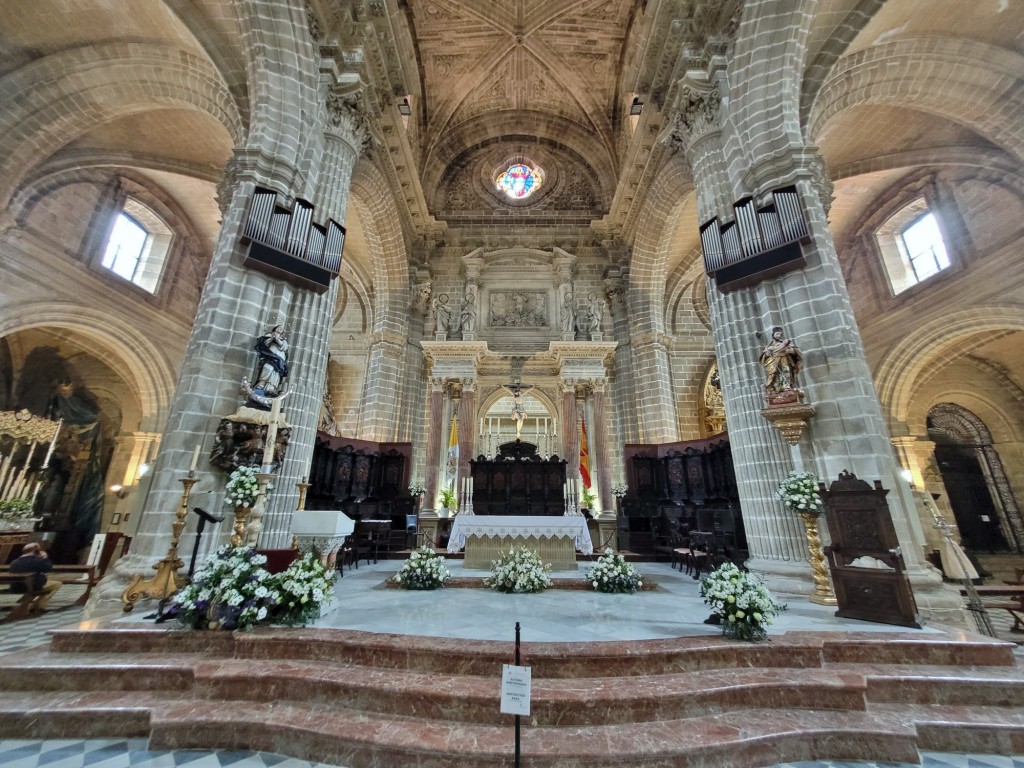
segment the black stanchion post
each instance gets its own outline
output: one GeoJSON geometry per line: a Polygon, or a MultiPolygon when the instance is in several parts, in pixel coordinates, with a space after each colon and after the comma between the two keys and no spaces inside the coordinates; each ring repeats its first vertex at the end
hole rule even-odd
{"type": "MultiPolygon", "coordinates": [[[[520,746],[520,738],[521,716],[517,714],[515,717],[515,768],[520,768],[521,753],[520,746]]],[[[514,662],[517,667],[521,665],[520,644],[520,623],[516,621],[515,630],[515,641],[514,662]]]]}

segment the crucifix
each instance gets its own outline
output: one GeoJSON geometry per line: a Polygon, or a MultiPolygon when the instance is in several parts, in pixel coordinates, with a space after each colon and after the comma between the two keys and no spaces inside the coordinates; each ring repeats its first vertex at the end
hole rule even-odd
{"type": "Polygon", "coordinates": [[[523,424],[527,415],[522,400],[522,394],[532,389],[535,385],[528,385],[523,388],[518,380],[511,385],[501,385],[503,389],[513,396],[513,404],[511,412],[511,417],[515,423],[516,427],[516,440],[520,439],[523,424]]]}

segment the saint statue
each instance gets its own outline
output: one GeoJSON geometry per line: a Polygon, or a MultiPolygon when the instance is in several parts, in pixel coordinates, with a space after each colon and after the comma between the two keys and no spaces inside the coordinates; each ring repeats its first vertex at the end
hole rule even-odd
{"type": "Polygon", "coordinates": [[[446,333],[450,330],[452,311],[448,304],[449,298],[447,294],[441,294],[432,301],[436,332],[441,333],[446,333]]]}
{"type": "Polygon", "coordinates": [[[475,328],[477,317],[474,294],[471,291],[466,293],[461,312],[461,326],[463,334],[471,334],[475,332],[475,328]]]}
{"type": "Polygon", "coordinates": [[[603,299],[598,298],[594,292],[589,295],[591,303],[591,319],[590,330],[591,334],[600,333],[603,320],[607,304],[603,299]]]}
{"type": "Polygon", "coordinates": [[[252,386],[253,390],[261,390],[266,397],[274,397],[280,395],[289,371],[287,357],[288,343],[285,337],[285,331],[283,325],[276,325],[271,330],[257,338],[254,347],[258,356],[256,367],[256,373],[252,386]]]}
{"type": "Polygon", "coordinates": [[[503,389],[513,397],[513,404],[510,416],[516,424],[516,439],[520,439],[522,428],[527,415],[522,399],[523,392],[532,389],[534,385],[529,385],[524,388],[517,382],[511,386],[507,385],[501,385],[503,389]]]}
{"type": "Polygon", "coordinates": [[[563,302],[561,317],[562,333],[567,334],[575,331],[575,315],[574,300],[571,291],[566,291],[563,302]]]}
{"type": "Polygon", "coordinates": [[[764,367],[766,376],[766,391],[770,394],[796,389],[797,385],[797,377],[802,367],[802,355],[793,340],[783,338],[783,329],[777,326],[772,328],[771,339],[760,356],[760,364],[764,367]]]}

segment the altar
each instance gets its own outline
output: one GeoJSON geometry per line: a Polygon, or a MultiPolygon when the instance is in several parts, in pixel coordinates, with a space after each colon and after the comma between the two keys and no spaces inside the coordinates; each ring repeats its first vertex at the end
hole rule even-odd
{"type": "Polygon", "coordinates": [[[458,515],[453,522],[447,550],[453,554],[465,548],[464,567],[468,569],[489,569],[492,561],[514,546],[525,546],[536,551],[543,561],[551,564],[553,570],[576,570],[576,551],[589,555],[594,551],[585,516],[532,516],[458,515]]]}

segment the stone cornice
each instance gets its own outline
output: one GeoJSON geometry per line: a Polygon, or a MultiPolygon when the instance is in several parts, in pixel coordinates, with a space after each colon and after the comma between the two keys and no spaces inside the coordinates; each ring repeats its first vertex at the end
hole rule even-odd
{"type": "Polygon", "coordinates": [[[815,189],[827,215],[830,209],[834,190],[834,186],[828,174],[826,165],[817,147],[807,146],[805,147],[789,147],[764,156],[751,166],[742,180],[745,189],[750,189],[755,197],[762,197],[772,190],[791,185],[799,179],[807,179],[815,189]]]}
{"type": "Polygon", "coordinates": [[[424,356],[431,366],[443,361],[460,362],[471,362],[475,368],[488,352],[487,342],[483,341],[420,341],[420,345],[423,350],[424,356]]]}

